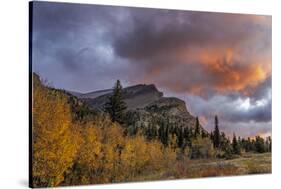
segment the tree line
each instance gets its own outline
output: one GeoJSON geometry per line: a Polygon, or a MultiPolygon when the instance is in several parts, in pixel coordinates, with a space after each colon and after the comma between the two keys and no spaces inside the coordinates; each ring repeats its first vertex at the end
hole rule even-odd
{"type": "Polygon", "coordinates": [[[253,152],[260,153],[271,152],[272,141],[270,136],[266,137],[266,139],[263,138],[259,136],[256,136],[253,138],[248,137],[247,139],[240,137],[237,138],[235,133],[233,133],[233,136],[231,141],[228,137],[227,138],[224,132],[220,132],[219,127],[219,123],[218,118],[219,117],[215,116],[215,130],[210,133],[210,137],[213,142],[215,148],[219,149],[225,152],[226,156],[231,156],[231,154],[241,155],[242,152],[253,152]]]}
{"type": "MultiPolygon", "coordinates": [[[[135,134],[139,132],[143,134],[149,140],[159,139],[164,146],[168,146],[170,143],[174,142],[177,148],[184,150],[188,148],[194,151],[200,151],[193,146],[195,146],[200,149],[200,145],[197,144],[201,143],[202,148],[208,148],[213,149],[220,153],[217,154],[218,157],[224,157],[229,158],[236,154],[239,155],[243,152],[256,152],[258,153],[271,152],[271,145],[272,141],[270,136],[265,139],[259,136],[252,138],[249,137],[247,138],[236,137],[234,132],[232,139],[228,138],[225,133],[220,131],[219,126],[219,121],[218,116],[214,116],[214,129],[209,135],[205,130],[201,129],[199,119],[200,118],[196,117],[195,125],[188,127],[184,127],[172,125],[168,123],[168,121],[161,122],[159,127],[152,123],[148,127],[142,128],[136,128],[138,127],[131,128],[131,134],[135,134]],[[210,143],[213,145],[210,147],[210,143]]],[[[126,123],[125,115],[126,109],[126,104],[122,96],[122,88],[121,83],[117,79],[112,96],[110,96],[108,101],[105,106],[105,110],[110,116],[112,121],[120,123],[121,125],[126,123]]],[[[201,155],[191,155],[195,153],[191,153],[190,156],[195,158],[201,155]]]]}

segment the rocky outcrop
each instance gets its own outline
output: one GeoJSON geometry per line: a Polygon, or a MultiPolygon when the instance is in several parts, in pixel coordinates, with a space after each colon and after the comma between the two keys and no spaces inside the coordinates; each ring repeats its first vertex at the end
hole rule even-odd
{"type": "MultiPolygon", "coordinates": [[[[127,105],[128,110],[135,110],[141,108],[143,108],[149,104],[160,99],[162,96],[163,98],[163,93],[158,91],[154,84],[149,85],[145,85],[143,84],[141,85],[137,85],[129,87],[123,89],[122,94],[125,101],[127,105]]],[[[89,107],[95,110],[102,110],[110,95],[112,95],[112,91],[110,88],[109,90],[105,90],[96,92],[89,93],[78,96],[76,97],[80,98],[89,105],[89,107]],[[97,94],[102,94],[98,96],[97,95],[97,94]]]]}
{"type": "MultiPolygon", "coordinates": [[[[193,128],[195,125],[196,118],[189,113],[183,100],[173,97],[163,97],[163,93],[158,90],[154,84],[148,85],[141,84],[139,85],[132,86],[123,89],[122,94],[127,105],[127,111],[126,116],[127,124],[131,127],[148,127],[151,125],[158,127],[165,125],[171,125],[175,127],[186,127],[193,128]]],[[[112,91],[113,90],[109,89],[85,94],[80,94],[77,97],[84,101],[90,108],[95,110],[102,111],[105,104],[108,100],[108,96],[112,95],[112,91]]]]}
{"type": "Polygon", "coordinates": [[[177,98],[171,97],[172,98],[163,97],[158,100],[151,103],[143,108],[128,111],[127,114],[128,125],[134,127],[145,127],[154,126],[158,128],[164,125],[175,127],[179,127],[183,128],[187,127],[190,128],[194,128],[196,120],[194,116],[189,113],[186,108],[185,102],[177,98]]]}

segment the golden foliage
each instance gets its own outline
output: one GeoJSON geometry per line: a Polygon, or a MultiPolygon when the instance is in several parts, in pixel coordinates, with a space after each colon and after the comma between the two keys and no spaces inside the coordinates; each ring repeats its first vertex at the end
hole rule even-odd
{"type": "Polygon", "coordinates": [[[64,180],[64,174],[67,169],[72,166],[74,158],[79,147],[80,142],[80,138],[78,133],[74,131],[71,122],[70,108],[68,106],[66,97],[56,92],[46,88],[37,83],[33,89],[33,106],[32,110],[33,116],[33,163],[33,182],[34,186],[57,186],[60,182],[64,180]]]}
{"type": "Polygon", "coordinates": [[[147,152],[147,145],[145,140],[143,136],[137,136],[133,138],[128,138],[125,145],[121,155],[122,166],[123,166],[124,170],[127,174],[126,177],[134,177],[135,174],[141,171],[146,164],[149,159],[149,155],[147,152]]]}
{"type": "Polygon", "coordinates": [[[117,123],[113,123],[109,118],[101,116],[96,117],[95,120],[85,122],[74,122],[72,118],[71,109],[68,103],[67,96],[59,91],[42,86],[40,81],[35,79],[33,85],[33,106],[32,110],[33,118],[33,187],[40,187],[66,185],[88,184],[99,183],[109,183],[134,180],[138,176],[148,173],[155,173],[172,166],[176,160],[175,139],[170,147],[164,147],[159,141],[155,140],[148,141],[143,135],[129,136],[124,136],[124,132],[121,126],[117,123]]]}

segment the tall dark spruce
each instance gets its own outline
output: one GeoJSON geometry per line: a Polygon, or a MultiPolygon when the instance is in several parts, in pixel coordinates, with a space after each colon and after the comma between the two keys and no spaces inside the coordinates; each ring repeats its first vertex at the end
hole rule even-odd
{"type": "Polygon", "coordinates": [[[110,115],[111,119],[113,122],[117,122],[121,124],[125,123],[124,122],[125,110],[126,112],[127,107],[122,95],[122,86],[120,81],[118,79],[113,89],[113,93],[110,97],[109,95],[108,101],[105,105],[105,111],[110,115]]]}
{"type": "Polygon", "coordinates": [[[218,118],[219,117],[215,116],[215,129],[213,135],[213,143],[215,148],[219,148],[220,146],[220,133],[218,124],[219,124],[218,118]]]}
{"type": "Polygon", "coordinates": [[[234,154],[238,154],[239,155],[241,153],[239,144],[238,143],[237,139],[235,134],[233,134],[232,145],[232,149],[234,154]]]}
{"type": "Polygon", "coordinates": [[[195,130],[194,134],[195,138],[200,135],[200,125],[198,117],[196,117],[195,130]]]}

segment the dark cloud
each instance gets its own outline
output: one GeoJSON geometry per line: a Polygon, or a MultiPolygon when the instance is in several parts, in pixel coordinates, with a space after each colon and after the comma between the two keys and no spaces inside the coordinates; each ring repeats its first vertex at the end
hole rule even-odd
{"type": "Polygon", "coordinates": [[[183,99],[187,102],[188,108],[192,113],[206,119],[206,127],[211,127],[210,121],[216,113],[220,116],[227,129],[232,130],[231,126],[254,128],[254,123],[268,127],[271,119],[271,16],[265,16],[234,14],[209,13],[186,11],[151,9],[62,3],[34,2],[33,55],[33,67],[35,72],[52,82],[55,87],[84,92],[102,89],[111,88],[116,79],[120,79],[125,86],[142,83],[153,83],[166,94],[176,96],[183,99]]]}
{"type": "Polygon", "coordinates": [[[176,92],[182,92],[195,94],[204,97],[210,97],[217,93],[224,93],[247,90],[247,88],[254,88],[266,78],[271,76],[271,17],[248,15],[242,15],[226,14],[222,17],[221,14],[177,11],[162,11],[150,9],[131,11],[135,25],[114,39],[113,46],[118,56],[129,59],[132,63],[136,64],[143,73],[143,81],[152,80],[160,85],[176,92]]]}
{"type": "MultiPolygon", "coordinates": [[[[166,52],[173,53],[183,48],[207,47],[211,46],[234,47],[242,43],[246,44],[257,37],[263,41],[259,48],[263,47],[267,48],[271,46],[271,18],[262,16],[246,15],[224,14],[222,17],[220,13],[210,13],[192,12],[168,10],[144,9],[132,9],[131,11],[134,27],[129,28],[125,33],[115,38],[114,47],[117,53],[121,56],[129,58],[134,58],[138,59],[142,58],[146,59],[152,56],[162,55],[166,52]],[[264,24],[269,25],[270,27],[264,27],[264,24]]],[[[253,49],[252,45],[250,48],[253,49]]]]}
{"type": "Polygon", "coordinates": [[[56,87],[80,91],[84,91],[97,90],[101,88],[110,88],[115,79],[129,80],[125,77],[121,77],[123,73],[129,72],[126,60],[122,61],[120,58],[116,57],[111,46],[115,31],[118,32],[119,28],[124,28],[123,17],[128,13],[123,7],[115,8],[108,6],[95,6],[78,4],[60,3],[34,2],[34,11],[33,46],[33,64],[34,71],[38,72],[45,78],[53,82],[56,87]]]}
{"type": "Polygon", "coordinates": [[[131,31],[127,31],[126,35],[122,35],[115,39],[114,44],[115,49],[118,55],[128,58],[141,59],[145,59],[156,56],[162,55],[166,53],[190,46],[193,44],[205,44],[211,39],[208,35],[208,31],[204,30],[199,30],[195,27],[198,23],[189,24],[193,20],[197,20],[195,16],[191,13],[187,13],[182,16],[181,11],[163,11],[148,9],[141,9],[143,10],[138,10],[136,14],[132,13],[134,21],[134,26],[131,31]],[[181,21],[183,23],[178,23],[180,18],[181,21]]]}

